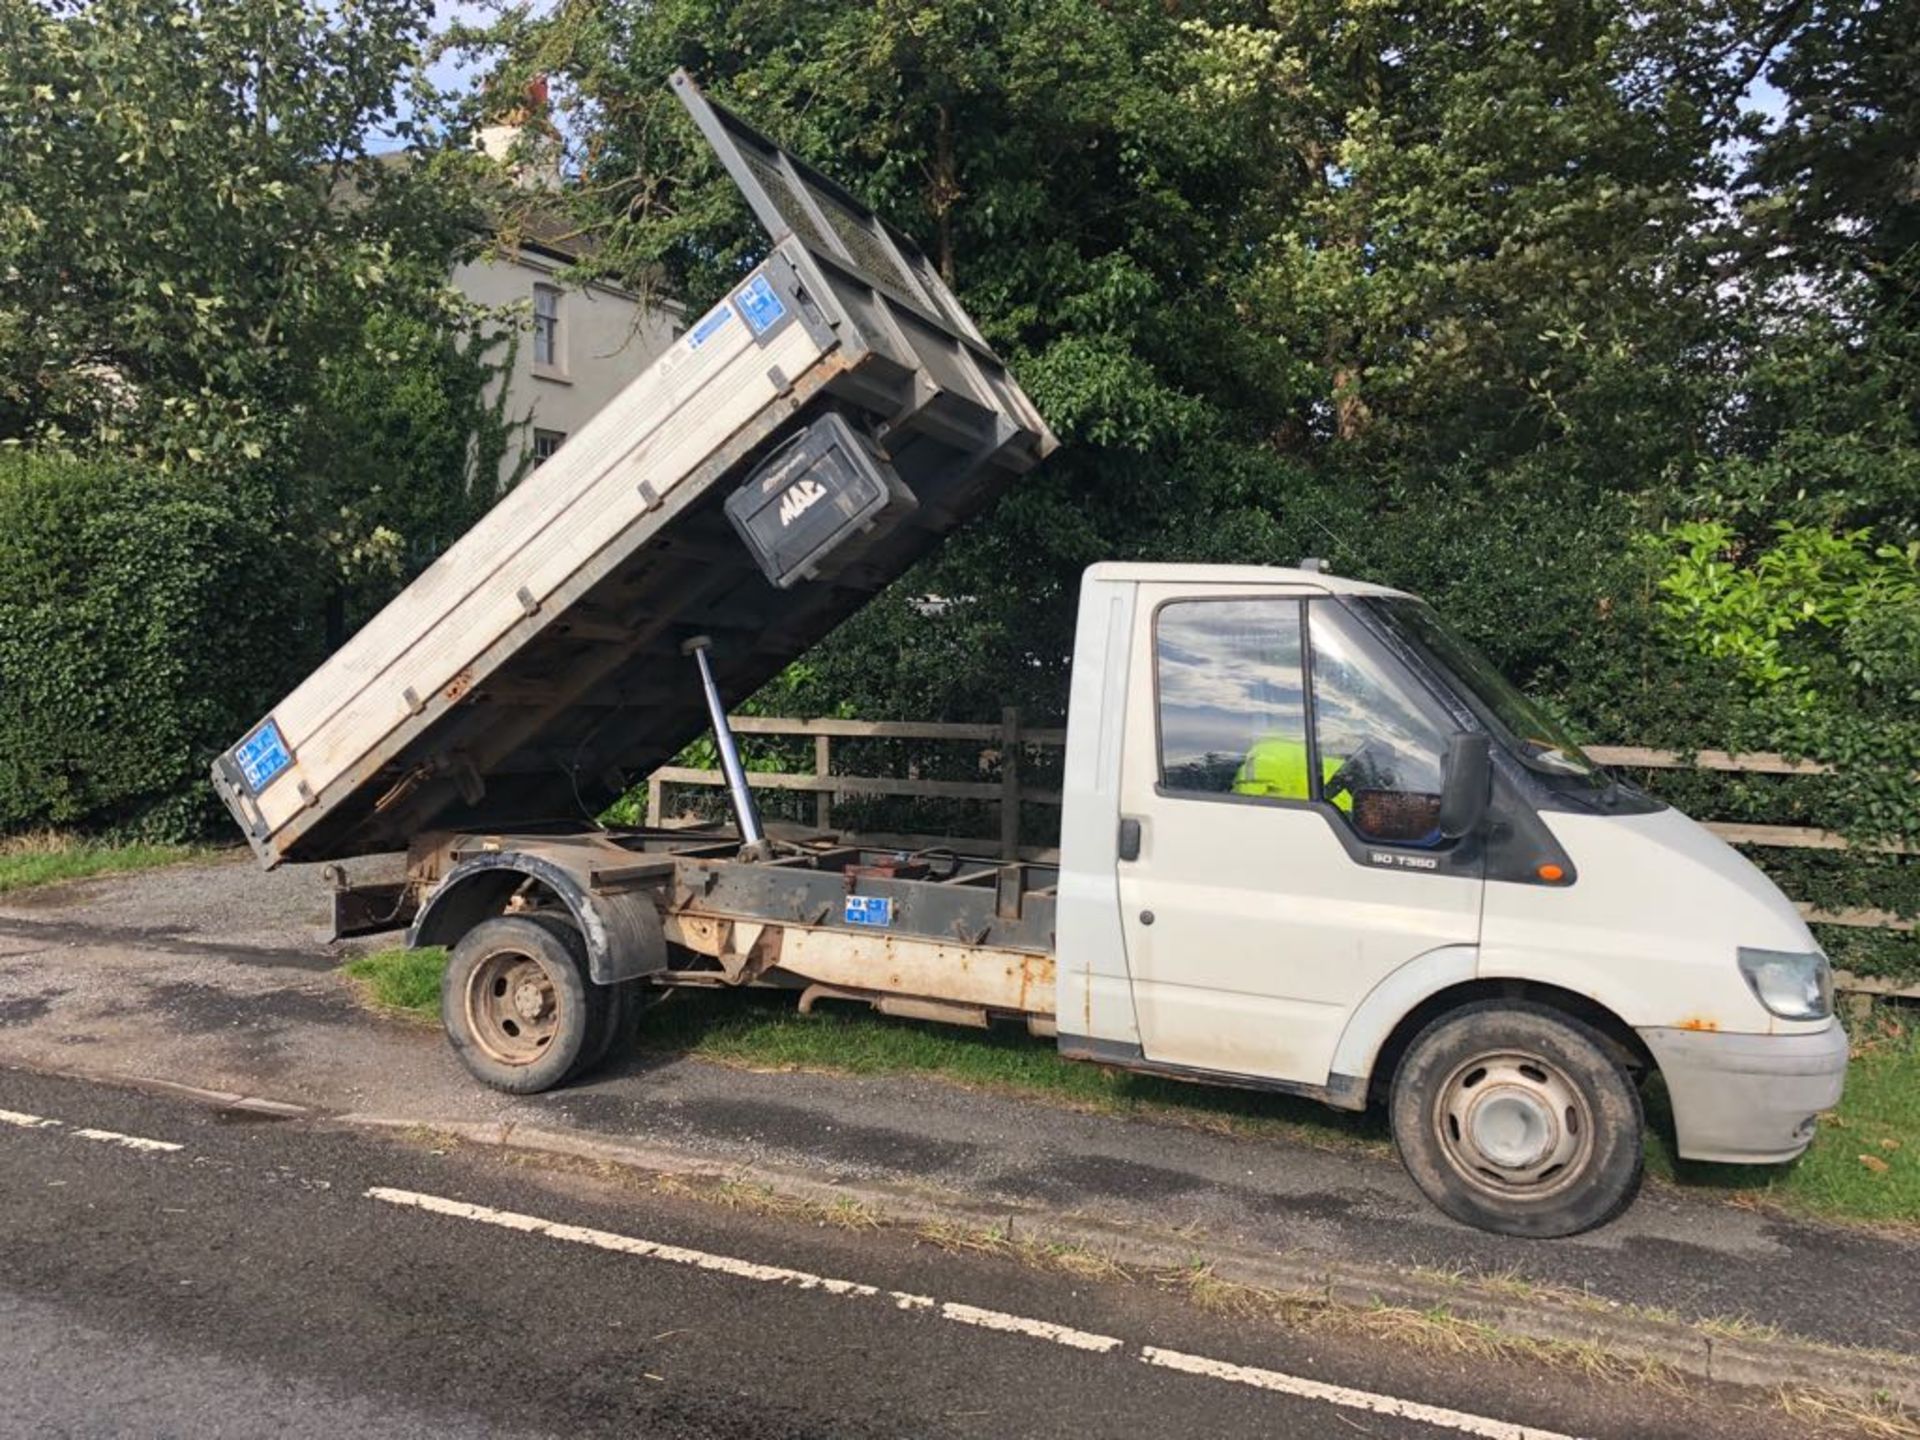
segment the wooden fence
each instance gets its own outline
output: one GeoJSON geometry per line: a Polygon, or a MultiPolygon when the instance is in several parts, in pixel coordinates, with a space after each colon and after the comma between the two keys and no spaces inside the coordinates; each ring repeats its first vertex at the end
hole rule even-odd
{"type": "MultiPolygon", "coordinates": [[[[1021,845],[1020,809],[1023,804],[1059,806],[1060,792],[1023,785],[1020,760],[1024,747],[1064,747],[1067,732],[1060,728],[1024,728],[1018,709],[1007,708],[1000,723],[932,723],[735,716],[732,722],[738,735],[813,739],[812,772],[747,772],[752,788],[809,793],[815,796],[813,823],[821,831],[832,831],[835,796],[905,797],[986,801],[998,807],[997,836],[845,833],[847,839],[883,846],[978,845],[995,848],[1001,856],[1049,863],[1058,859],[1058,850],[1021,845]],[[924,740],[980,743],[979,768],[994,778],[977,781],[841,774],[833,769],[834,740],[924,740]]],[[[1788,776],[1830,774],[1833,767],[1767,752],[1735,753],[1707,750],[1690,755],[1643,747],[1589,746],[1586,753],[1603,764],[1647,770],[1691,770],[1788,776]]],[[[1920,853],[1920,847],[1898,841],[1856,843],[1835,832],[1813,827],[1704,821],[1706,828],[1735,845],[1769,848],[1838,850],[1907,855],[1920,853]]],[[[718,770],[668,765],[649,777],[647,824],[656,826],[678,823],[664,811],[665,786],[725,787],[725,776],[718,770]]],[[[1809,923],[1912,932],[1917,922],[1889,911],[1859,908],[1830,911],[1802,903],[1798,907],[1809,923]]],[[[1920,998],[1920,988],[1844,975],[1845,988],[1854,993],[1920,998]]]]}
{"type": "MultiPolygon", "coordinates": [[[[812,773],[748,771],[747,779],[751,788],[809,793],[815,795],[814,827],[832,831],[832,802],[835,795],[974,800],[994,803],[998,808],[998,836],[934,836],[861,833],[847,837],[880,845],[978,844],[996,847],[1003,857],[1043,861],[1057,860],[1057,850],[1021,846],[1019,816],[1022,803],[1059,806],[1060,792],[1022,784],[1020,757],[1023,746],[1065,746],[1066,731],[1059,728],[1024,729],[1017,708],[1003,709],[1001,724],[930,723],[734,716],[731,723],[738,736],[812,737],[814,753],[812,773]],[[914,777],[868,777],[835,773],[832,763],[832,742],[836,739],[894,739],[980,742],[989,747],[980,753],[980,768],[998,770],[994,779],[981,781],[931,780],[914,777]]],[[[666,785],[725,786],[725,776],[720,770],[667,766],[649,776],[647,822],[651,827],[675,822],[664,813],[663,790],[666,785]]]]}

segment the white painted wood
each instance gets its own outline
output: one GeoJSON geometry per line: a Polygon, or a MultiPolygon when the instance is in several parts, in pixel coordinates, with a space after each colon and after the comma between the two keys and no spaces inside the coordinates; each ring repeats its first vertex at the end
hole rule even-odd
{"type": "Polygon", "coordinates": [[[1721,822],[1705,822],[1705,828],[1731,844],[1779,848],[1854,850],[1891,854],[1915,854],[1915,847],[1900,841],[1870,842],[1854,842],[1835,832],[1812,827],[1783,826],[1721,822]]]}

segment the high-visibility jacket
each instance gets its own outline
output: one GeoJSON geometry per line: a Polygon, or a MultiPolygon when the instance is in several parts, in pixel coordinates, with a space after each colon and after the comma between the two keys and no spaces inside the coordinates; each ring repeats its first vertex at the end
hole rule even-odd
{"type": "MultiPolygon", "coordinates": [[[[1302,800],[1310,799],[1308,779],[1310,770],[1305,739],[1273,735],[1256,741],[1237,771],[1232,793],[1302,800]]],[[[1321,759],[1323,785],[1344,765],[1344,758],[1324,755],[1321,759]]],[[[1343,811],[1351,811],[1352,796],[1343,792],[1332,800],[1343,811]]]]}

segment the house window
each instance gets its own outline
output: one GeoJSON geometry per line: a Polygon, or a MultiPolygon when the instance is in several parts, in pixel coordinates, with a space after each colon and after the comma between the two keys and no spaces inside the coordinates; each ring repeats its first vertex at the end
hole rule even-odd
{"type": "Polygon", "coordinates": [[[566,438],[564,432],[541,429],[535,429],[533,437],[533,463],[537,467],[543,464],[555,454],[566,438]]]}
{"type": "Polygon", "coordinates": [[[555,286],[535,285],[533,295],[533,362],[536,367],[554,370],[564,370],[560,312],[560,292],[555,286]]]}

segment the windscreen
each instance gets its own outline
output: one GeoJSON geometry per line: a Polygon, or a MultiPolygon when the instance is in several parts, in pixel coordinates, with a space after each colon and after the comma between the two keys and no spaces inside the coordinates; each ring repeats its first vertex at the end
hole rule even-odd
{"type": "Polygon", "coordinates": [[[1478,648],[1454,631],[1427,604],[1409,598],[1363,600],[1366,609],[1456,684],[1464,698],[1498,729],[1527,766],[1545,775],[1580,781],[1597,787],[1607,783],[1603,771],[1586,755],[1561,722],[1511,684],[1478,648]]]}

